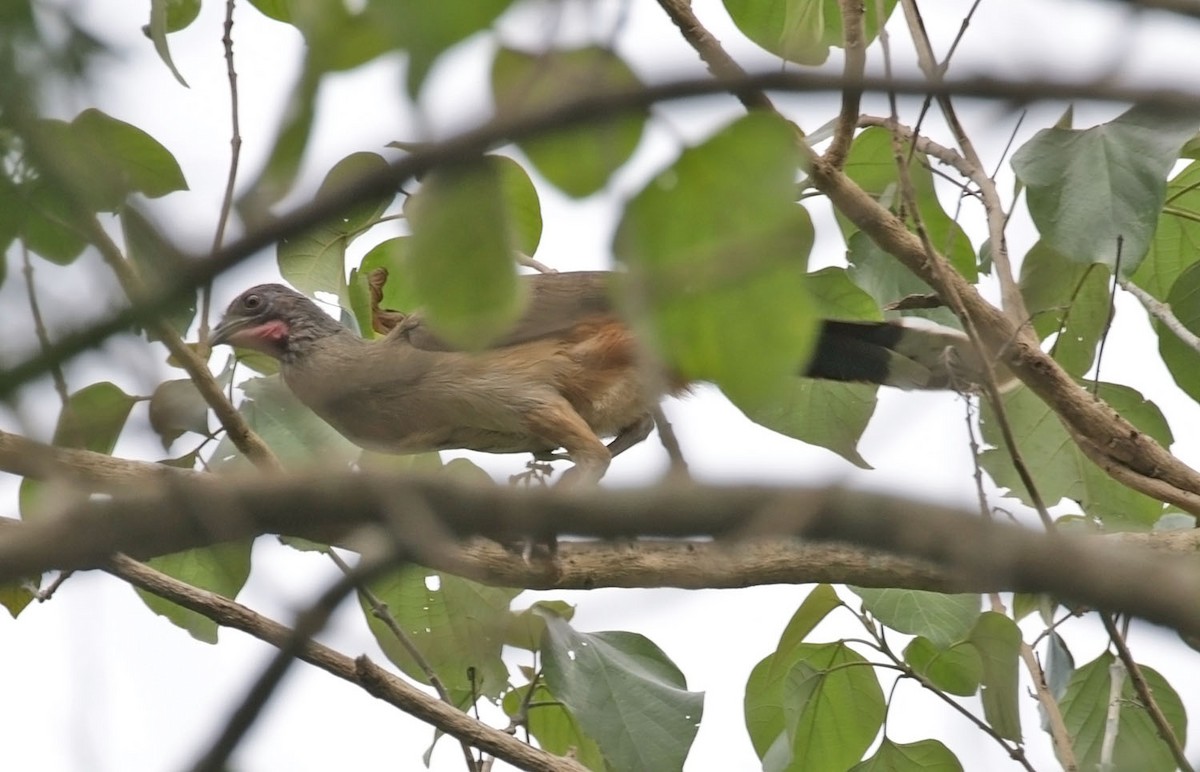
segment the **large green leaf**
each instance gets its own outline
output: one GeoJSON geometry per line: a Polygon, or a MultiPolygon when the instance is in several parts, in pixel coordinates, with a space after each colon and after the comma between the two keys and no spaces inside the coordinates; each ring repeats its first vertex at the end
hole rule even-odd
{"type": "MultiPolygon", "coordinates": [[[[281,240],[276,251],[281,276],[300,291],[310,295],[318,291],[336,294],[341,301],[346,301],[345,252],[348,244],[379,217],[392,200],[390,195],[362,203],[333,220],[322,223],[296,236],[281,240]]],[[[330,195],[353,185],[356,180],[387,167],[387,162],[376,153],[356,152],[339,161],[328,173],[318,193],[318,197],[330,195]]]]}
{"type": "Polygon", "coordinates": [[[1170,181],[1167,187],[1165,200],[1147,256],[1132,277],[1133,281],[1160,301],[1164,301],[1177,278],[1200,257],[1200,161],[1193,161],[1170,181]]]}
{"type": "MultiPolygon", "coordinates": [[[[1200,401],[1200,354],[1181,340],[1170,330],[1156,321],[1155,328],[1159,337],[1159,351],[1166,366],[1179,387],[1195,400],[1200,401]]],[[[1181,273],[1171,287],[1166,300],[1177,319],[1189,330],[1195,334],[1200,330],[1200,263],[1194,263],[1181,273]]]]}
{"type": "MultiPolygon", "coordinates": [[[[1018,443],[1020,454],[1027,468],[1032,470],[1039,493],[1049,505],[1065,498],[1076,500],[1087,514],[1102,519],[1109,528],[1148,528],[1162,515],[1164,504],[1119,484],[1097,467],[1078,449],[1052,410],[1028,389],[1020,387],[1004,395],[1003,401],[1006,418],[1018,443]]],[[[1098,394],[1136,427],[1166,447],[1174,441],[1169,427],[1160,410],[1135,390],[1122,385],[1101,383],[1098,394]]],[[[1030,498],[1012,463],[992,408],[985,404],[981,411],[981,428],[984,441],[993,447],[980,453],[979,461],[998,486],[1008,489],[1009,494],[1029,503],[1030,498]]]]}
{"type": "MultiPolygon", "coordinates": [[[[978,275],[975,251],[964,230],[947,214],[938,198],[928,157],[923,153],[912,151],[907,145],[902,148],[903,157],[909,160],[908,171],[922,224],[933,248],[945,255],[953,266],[969,281],[974,282],[978,275]]],[[[862,132],[854,139],[845,164],[845,173],[870,195],[892,211],[902,215],[910,229],[915,229],[915,220],[911,214],[911,208],[902,198],[895,153],[890,132],[875,126],[862,132]]],[[[839,222],[848,240],[858,229],[839,214],[839,222]]],[[[930,291],[923,284],[922,292],[930,291]]]]}
{"type": "MultiPolygon", "coordinates": [[[[911,296],[929,295],[932,290],[894,257],[882,250],[871,238],[861,231],[854,231],[847,239],[849,268],[848,272],[854,283],[863,289],[882,307],[911,296]]],[[[905,314],[925,318],[943,325],[957,328],[962,325],[948,308],[906,310],[905,314]]]]}
{"type": "Polygon", "coordinates": [[[992,727],[1000,736],[1018,743],[1022,741],[1018,699],[1018,661],[1021,638],[1020,630],[1012,620],[1003,614],[989,611],[981,615],[970,633],[969,640],[979,653],[982,665],[982,687],[981,698],[986,718],[992,727]]]}
{"type": "MultiPolygon", "coordinates": [[[[569,710],[563,706],[543,683],[539,682],[528,700],[527,727],[542,749],[558,755],[570,756],[590,770],[601,772],[611,769],[595,741],[584,733],[579,723],[569,710]]],[[[531,685],[524,685],[504,695],[502,704],[506,714],[511,717],[517,717],[521,710],[531,685]]]]}
{"type": "Polygon", "coordinates": [[[751,113],[697,147],[684,152],[674,165],[659,175],[628,204],[615,240],[614,253],[630,268],[622,296],[634,319],[645,324],[645,337],[665,363],[689,378],[713,381],[736,403],[752,408],[786,391],[813,346],[815,318],[805,287],[805,262],[813,241],[812,225],[806,211],[793,202],[799,160],[792,129],[778,117],[751,113]]]}
{"type": "MultiPolygon", "coordinates": [[[[1099,760],[1105,732],[1111,679],[1110,670],[1116,657],[1106,651],[1096,659],[1075,671],[1060,705],[1080,769],[1095,769],[1099,760]]],[[[1172,755],[1159,736],[1146,710],[1139,702],[1128,675],[1124,676],[1119,709],[1119,719],[1113,757],[1114,769],[1144,772],[1168,772],[1176,768],[1172,755]]],[[[1141,670],[1157,703],[1181,743],[1186,739],[1187,720],[1186,711],[1175,690],[1157,671],[1142,665],[1141,670]]]]}
{"type": "MultiPolygon", "coordinates": [[[[844,41],[842,17],[838,0],[723,0],[726,9],[740,30],[758,45],[782,58],[801,64],[816,65],[827,61],[830,47],[843,47],[844,41]]],[[[895,0],[885,0],[882,4],[870,1],[864,5],[864,44],[869,44],[878,33],[881,19],[878,12],[882,6],[884,22],[889,17],[895,5],[895,0]]]]}
{"type": "MultiPolygon", "coordinates": [[[[53,444],[60,447],[84,449],[110,456],[124,427],[137,398],[127,394],[110,382],[98,382],[83,388],[70,395],[59,417],[53,438],[53,444]]],[[[36,518],[41,513],[39,507],[42,497],[48,490],[47,483],[26,476],[19,487],[19,508],[24,519],[36,518]]]]}
{"type": "Polygon", "coordinates": [[[136,126],[116,119],[96,109],[86,109],[71,122],[71,137],[86,152],[92,154],[93,172],[112,174],[107,184],[117,184],[125,194],[136,192],[151,198],[160,197],[176,191],[188,189],[181,169],[172,154],[151,136],[136,126]]]}
{"type": "MultiPolygon", "coordinates": [[[[232,599],[237,596],[249,575],[251,564],[251,540],[185,551],[153,558],[147,561],[150,566],[192,586],[232,599]]],[[[138,594],[151,610],[163,616],[202,642],[215,644],[218,639],[218,625],[213,619],[137,588],[138,594]]]]}
{"type": "Polygon", "coordinates": [[[882,724],[885,710],[883,693],[873,669],[867,660],[840,641],[826,644],[797,643],[787,651],[778,650],[754,667],[747,684],[745,706],[747,728],[765,770],[796,772],[833,772],[847,769],[860,759],[873,740],[882,724]]]}
{"type": "Polygon", "coordinates": [[[549,690],[568,709],[589,737],[595,740],[611,767],[625,772],[674,770],[682,768],[703,714],[703,693],[688,692],[685,677],[664,653],[644,636],[627,632],[580,633],[559,617],[549,614],[542,647],[544,675],[549,690]]]}
{"type": "Polygon", "coordinates": [[[189,379],[166,380],[158,386],[151,397],[149,407],[149,418],[152,429],[160,436],[164,450],[168,449],[174,440],[184,433],[189,431],[204,435],[208,435],[208,406],[193,382],[189,379]]]}
{"type": "Polygon", "coordinates": [[[1110,302],[1110,272],[1103,265],[1082,263],[1068,259],[1039,240],[1022,260],[1019,284],[1035,330],[1042,340],[1056,334],[1051,354],[1071,375],[1082,376],[1090,369],[1095,356],[1096,348],[1107,326],[1110,302]]]}
{"type": "Polygon", "coordinates": [[[20,214],[20,234],[26,246],[33,252],[58,265],[68,265],[80,255],[87,245],[87,241],[81,234],[77,213],[68,194],[44,179],[36,179],[25,182],[15,189],[13,197],[4,203],[14,203],[14,211],[20,214]]]}
{"type": "Polygon", "coordinates": [[[1083,130],[1060,128],[1042,129],[1012,156],[1013,170],[1027,187],[1027,202],[1034,222],[1048,246],[1074,260],[1086,263],[1101,262],[1113,268],[1117,258],[1118,239],[1122,239],[1120,274],[1132,275],[1148,251],[1165,197],[1166,179],[1185,142],[1192,138],[1200,125],[1200,114],[1194,109],[1183,110],[1136,105],[1110,122],[1083,130]]]}
{"type": "Polygon", "coordinates": [[[896,743],[885,736],[880,746],[872,756],[851,768],[850,772],[961,772],[963,768],[955,755],[940,741],[931,739],[910,743],[896,743]]]}
{"type": "Polygon", "coordinates": [[[782,635],[777,649],[786,651],[801,643],[830,612],[840,606],[841,602],[832,586],[828,584],[821,584],[816,586],[809,592],[792,617],[782,635]]]}
{"type": "MultiPolygon", "coordinates": [[[[498,108],[502,113],[524,114],[575,99],[581,95],[632,90],[640,85],[636,76],[624,61],[609,49],[590,46],[584,48],[532,54],[506,48],[499,49],[493,63],[491,77],[493,94],[498,108]]],[[[646,116],[629,113],[609,120],[593,122],[584,127],[556,132],[547,136],[520,142],[519,146],[542,175],[561,190],[574,197],[587,196],[603,188],[612,174],[630,158],[639,143],[646,116]]]]}
{"type": "Polygon", "coordinates": [[[467,347],[481,347],[504,332],[519,316],[524,299],[519,296],[513,251],[528,246],[528,232],[521,229],[529,208],[528,195],[531,190],[514,183],[511,160],[490,156],[478,161],[441,169],[423,178],[421,189],[408,200],[405,210],[412,227],[412,240],[408,247],[410,277],[431,326],[451,341],[467,347]]]}
{"type": "MultiPolygon", "coordinates": [[[[485,586],[454,576],[413,566],[371,582],[370,589],[387,607],[392,617],[445,685],[456,705],[468,704],[474,696],[496,699],[508,688],[509,676],[501,654],[512,613],[508,607],[520,590],[485,586]]],[[[411,677],[427,684],[429,679],[384,621],[375,616],[365,598],[360,599],[369,625],[378,643],[390,660],[411,677]]]]}
{"type": "Polygon", "coordinates": [[[867,611],[886,626],[903,633],[923,636],[941,649],[965,639],[980,614],[981,596],[974,594],[950,595],[924,591],[896,589],[879,589],[852,587],[851,590],[861,598],[867,611]]]}

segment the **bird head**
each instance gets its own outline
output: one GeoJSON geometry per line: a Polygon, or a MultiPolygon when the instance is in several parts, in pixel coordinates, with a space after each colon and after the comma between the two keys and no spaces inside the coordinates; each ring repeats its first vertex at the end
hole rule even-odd
{"type": "Polygon", "coordinates": [[[279,284],[263,284],[248,289],[231,302],[220,324],[213,330],[211,345],[226,344],[251,349],[280,359],[287,354],[298,340],[308,340],[339,331],[341,326],[303,295],[279,284]]]}

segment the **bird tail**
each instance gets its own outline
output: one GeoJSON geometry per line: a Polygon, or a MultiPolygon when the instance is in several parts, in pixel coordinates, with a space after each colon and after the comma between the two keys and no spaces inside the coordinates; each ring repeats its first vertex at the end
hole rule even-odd
{"type": "MultiPolygon", "coordinates": [[[[865,382],[910,389],[973,391],[983,383],[985,370],[977,352],[963,332],[933,323],[916,325],[906,321],[865,322],[825,320],[821,326],[815,352],[804,373],[808,377],[839,381],[865,382]]],[[[1013,378],[1007,370],[994,363],[997,378],[1003,386],[1013,378]]]]}

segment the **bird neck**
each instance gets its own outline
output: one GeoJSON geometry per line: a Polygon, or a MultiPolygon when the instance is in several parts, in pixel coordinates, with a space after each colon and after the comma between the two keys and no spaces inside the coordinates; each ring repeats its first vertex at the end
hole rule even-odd
{"type": "Polygon", "coordinates": [[[285,363],[293,363],[318,350],[330,347],[356,347],[367,343],[342,324],[323,313],[319,313],[292,320],[280,358],[285,363]]]}

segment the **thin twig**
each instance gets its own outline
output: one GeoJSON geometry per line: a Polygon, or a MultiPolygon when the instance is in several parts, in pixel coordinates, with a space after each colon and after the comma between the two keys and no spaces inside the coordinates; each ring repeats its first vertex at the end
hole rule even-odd
{"type": "Polygon", "coordinates": [[[1161,738],[1167,746],[1177,766],[1184,772],[1192,772],[1193,768],[1171,726],[1154,697],[1151,689],[1140,667],[1133,657],[1128,647],[1125,637],[1117,627],[1111,615],[1105,611],[1099,611],[1100,616],[1106,631],[1117,652],[1119,659],[1122,663],[1141,702],[1161,738]]]}
{"type": "Polygon", "coordinates": [[[1135,297],[1152,317],[1160,322],[1193,351],[1200,353],[1200,338],[1186,327],[1173,312],[1169,304],[1158,301],[1148,292],[1135,284],[1129,278],[1118,278],[1120,286],[1135,297]]]}
{"type": "Polygon", "coordinates": [[[690,475],[688,465],[685,459],[676,435],[660,404],[652,408],[652,416],[658,431],[660,441],[669,456],[669,474],[676,479],[689,479],[690,475]]]}
{"type": "MultiPolygon", "coordinates": [[[[27,296],[36,333],[40,348],[44,352],[50,350],[52,346],[41,312],[36,290],[34,271],[26,242],[22,239],[19,244],[23,263],[23,273],[26,284],[27,296]]],[[[69,392],[61,366],[55,364],[49,368],[55,386],[55,390],[60,400],[62,406],[65,410],[69,403],[69,392]]]]}
{"type": "MultiPolygon", "coordinates": [[[[224,50],[230,99],[231,136],[230,141],[231,152],[226,184],[211,251],[215,253],[222,247],[228,222],[232,209],[242,142],[240,131],[239,102],[232,35],[235,0],[227,0],[222,41],[224,50]]],[[[201,287],[202,305],[199,331],[198,335],[201,342],[207,341],[209,329],[209,319],[211,308],[211,282],[201,287]]]]}
{"type": "MultiPolygon", "coordinates": [[[[866,55],[865,51],[864,6],[862,0],[839,0],[842,18],[844,47],[844,64],[843,75],[848,83],[860,82],[865,69],[866,55]]],[[[853,140],[855,128],[860,110],[862,91],[851,86],[843,90],[841,109],[834,129],[832,142],[825,154],[826,161],[835,168],[841,168],[844,164],[853,140]]]]}

